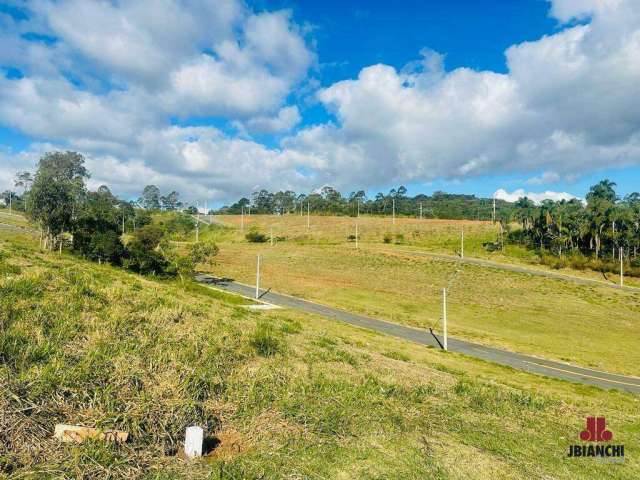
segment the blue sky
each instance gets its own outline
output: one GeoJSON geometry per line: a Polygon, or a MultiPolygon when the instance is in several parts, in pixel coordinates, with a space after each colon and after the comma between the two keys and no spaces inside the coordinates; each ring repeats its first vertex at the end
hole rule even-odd
{"type": "Polygon", "coordinates": [[[24,1],[0,3],[0,188],[8,188],[16,171],[31,168],[44,151],[60,148],[76,149],[86,155],[94,187],[104,182],[119,194],[133,199],[147,183],[156,183],[163,190],[178,189],[186,199],[222,204],[260,188],[308,191],[330,184],[345,192],[362,188],[371,193],[405,184],[411,194],[441,191],[516,198],[520,191],[559,199],[568,194],[583,197],[591,184],[605,177],[617,182],[620,195],[640,190],[640,109],[636,86],[640,83],[640,5],[632,0],[566,0],[353,2],[285,0],[259,0],[245,4],[236,0],[96,3],[73,0],[31,2],[24,1]]]}

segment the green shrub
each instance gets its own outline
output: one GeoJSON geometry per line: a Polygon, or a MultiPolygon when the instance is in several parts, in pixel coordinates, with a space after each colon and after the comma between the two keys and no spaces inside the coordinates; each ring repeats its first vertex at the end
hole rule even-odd
{"type": "Polygon", "coordinates": [[[393,239],[393,235],[390,233],[388,232],[384,234],[383,241],[385,244],[389,244],[391,243],[393,239]]]}
{"type": "Polygon", "coordinates": [[[267,239],[266,235],[261,233],[254,227],[252,227],[249,232],[245,235],[246,240],[252,243],[264,243],[268,240],[267,239]]]}

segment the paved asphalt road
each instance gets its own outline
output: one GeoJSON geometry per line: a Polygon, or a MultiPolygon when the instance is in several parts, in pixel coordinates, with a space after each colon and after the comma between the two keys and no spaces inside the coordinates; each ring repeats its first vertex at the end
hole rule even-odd
{"type": "Polygon", "coordinates": [[[8,224],[0,222],[0,230],[6,230],[33,235],[37,235],[38,231],[34,229],[27,227],[20,226],[11,224],[8,224]]]}
{"type": "Polygon", "coordinates": [[[626,285],[622,287],[617,283],[618,277],[613,275],[617,282],[585,278],[564,274],[557,272],[541,270],[515,265],[495,262],[488,260],[473,258],[468,258],[462,259],[458,256],[432,253],[428,252],[402,249],[397,251],[403,253],[416,256],[423,256],[440,260],[460,262],[466,264],[476,265],[484,267],[546,277],[568,281],[579,284],[593,286],[603,286],[632,291],[640,292],[640,288],[626,285]]]}
{"type": "MultiPolygon", "coordinates": [[[[592,385],[605,389],[617,389],[640,394],[640,378],[636,378],[573,366],[568,364],[493,348],[449,337],[448,342],[448,350],[532,373],[562,379],[572,382],[592,385]]],[[[261,300],[278,306],[292,308],[334,319],[353,325],[424,345],[439,347],[438,343],[429,332],[348,312],[301,299],[268,291],[261,291],[261,300]]],[[[202,283],[211,285],[224,290],[253,298],[255,294],[255,287],[224,279],[219,279],[206,275],[197,275],[196,280],[202,283]]]]}

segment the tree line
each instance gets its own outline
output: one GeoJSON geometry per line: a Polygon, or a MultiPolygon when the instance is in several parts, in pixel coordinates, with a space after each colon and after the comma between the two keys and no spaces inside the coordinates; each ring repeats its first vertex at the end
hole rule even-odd
{"type": "Polygon", "coordinates": [[[84,158],[79,152],[47,152],[40,159],[35,173],[21,172],[16,177],[16,186],[23,187],[23,193],[17,197],[17,203],[25,212],[28,218],[40,227],[40,241],[43,248],[51,250],[68,246],[74,251],[91,260],[122,266],[143,274],[177,275],[182,277],[193,272],[198,263],[211,263],[219,250],[214,244],[202,243],[191,245],[186,252],[179,252],[169,238],[169,234],[178,230],[187,233],[195,227],[194,220],[191,216],[178,213],[161,224],[152,222],[151,211],[165,206],[171,211],[181,207],[176,191],[162,198],[156,188],[145,188],[141,203],[122,200],[113,195],[107,186],[101,186],[95,191],[88,190],[85,181],[91,177],[85,166],[84,158]],[[124,239],[127,228],[130,232],[130,238],[124,239]]]}
{"type": "MultiPolygon", "coordinates": [[[[308,194],[289,191],[270,192],[264,189],[252,193],[251,199],[244,197],[231,205],[220,208],[216,213],[225,214],[239,214],[244,211],[260,214],[304,214],[308,211],[315,215],[346,215],[355,216],[359,210],[361,214],[388,216],[394,215],[399,216],[431,218],[454,219],[494,220],[494,198],[479,198],[474,195],[450,194],[439,191],[430,196],[419,194],[412,197],[407,195],[407,189],[403,186],[391,189],[387,194],[380,192],[370,199],[362,189],[343,195],[333,187],[325,186],[319,190],[308,194]]],[[[514,210],[513,204],[502,200],[495,200],[495,216],[510,217],[514,210]]]]}
{"type": "Polygon", "coordinates": [[[559,256],[580,254],[598,259],[616,261],[622,254],[623,259],[636,259],[640,243],[640,194],[635,192],[621,198],[615,191],[616,184],[608,180],[603,180],[591,187],[584,202],[576,199],[557,201],[546,200],[537,206],[528,198],[522,198],[515,202],[514,220],[521,224],[521,228],[508,234],[511,240],[559,256]]]}

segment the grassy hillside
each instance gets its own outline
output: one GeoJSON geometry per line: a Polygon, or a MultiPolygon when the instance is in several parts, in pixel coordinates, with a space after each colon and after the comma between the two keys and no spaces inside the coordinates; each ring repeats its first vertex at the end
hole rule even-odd
{"type": "MultiPolygon", "coordinates": [[[[618,279],[616,274],[608,273],[605,278],[601,272],[588,269],[574,269],[557,265],[553,267],[542,263],[538,254],[522,245],[505,243],[504,249],[499,248],[499,226],[487,221],[399,218],[393,223],[391,218],[362,216],[359,220],[359,232],[360,245],[372,249],[385,251],[414,250],[458,256],[461,251],[461,234],[464,229],[464,256],[486,259],[500,263],[516,264],[547,271],[552,270],[571,275],[616,283],[618,279]],[[389,243],[385,243],[385,235],[389,243]]],[[[227,229],[204,233],[225,241],[242,242],[245,234],[252,226],[269,237],[272,231],[275,238],[281,237],[281,241],[301,245],[347,245],[355,243],[347,238],[355,233],[356,218],[352,217],[311,216],[309,229],[305,216],[244,215],[244,234],[241,230],[241,216],[223,215],[212,218],[227,225],[227,229]]],[[[640,287],[640,278],[626,277],[626,284],[640,287]]],[[[512,228],[519,229],[518,225],[513,224],[512,228]]]]}
{"type": "Polygon", "coordinates": [[[587,286],[559,280],[471,265],[461,266],[453,262],[408,255],[395,250],[370,250],[365,246],[357,251],[352,245],[300,245],[288,241],[275,245],[222,242],[216,273],[254,285],[256,256],[261,255],[261,283],[264,287],[390,321],[426,328],[432,326],[440,327],[442,288],[448,285],[449,332],[453,335],[488,344],[604,370],[640,375],[640,350],[636,349],[640,330],[640,293],[596,286],[587,286]]]}
{"type": "Polygon", "coordinates": [[[239,305],[245,301],[188,283],[155,281],[67,256],[41,252],[25,239],[0,233],[0,478],[146,478],[150,479],[247,478],[636,478],[640,475],[638,399],[630,395],[568,384],[429,349],[293,311],[251,312],[239,305]],[[605,415],[617,443],[624,443],[628,456],[622,465],[566,458],[567,445],[576,443],[586,415],[605,415]],[[120,446],[91,443],[80,445],[61,444],[51,438],[55,422],[123,429],[131,433],[130,443],[120,446]],[[204,460],[186,462],[176,457],[186,425],[201,424],[210,434],[208,445],[217,445],[204,460]]]}
{"type": "Polygon", "coordinates": [[[0,224],[15,225],[15,226],[28,227],[29,223],[27,219],[21,214],[14,211],[10,213],[8,209],[0,209],[0,224]]]}

